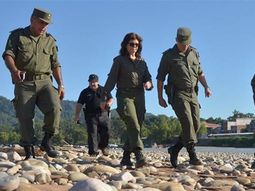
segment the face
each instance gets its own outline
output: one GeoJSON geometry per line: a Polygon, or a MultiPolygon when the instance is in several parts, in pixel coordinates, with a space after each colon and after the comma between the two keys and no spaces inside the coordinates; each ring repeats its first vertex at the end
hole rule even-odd
{"type": "Polygon", "coordinates": [[[43,34],[47,31],[48,23],[47,23],[43,21],[38,18],[34,17],[32,17],[31,20],[31,31],[34,36],[39,36],[43,34]]]}
{"type": "Polygon", "coordinates": [[[89,82],[89,86],[93,91],[94,89],[94,91],[98,89],[99,83],[97,80],[93,80],[89,82]]]}
{"type": "Polygon", "coordinates": [[[136,53],[139,47],[139,41],[136,39],[132,40],[131,39],[127,45],[127,50],[130,56],[131,55],[132,55],[136,53]]]}
{"type": "Polygon", "coordinates": [[[190,45],[188,44],[189,45],[184,45],[178,42],[177,41],[177,46],[180,52],[186,53],[186,52],[188,49],[190,45]]]}

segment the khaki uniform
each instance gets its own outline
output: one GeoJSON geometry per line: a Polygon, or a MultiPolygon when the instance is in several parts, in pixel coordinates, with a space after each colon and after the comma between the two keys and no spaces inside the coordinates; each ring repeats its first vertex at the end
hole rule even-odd
{"type": "Polygon", "coordinates": [[[114,87],[116,83],[117,87],[117,91],[116,95],[117,99],[117,111],[122,120],[124,121],[127,127],[126,134],[126,139],[124,147],[124,150],[132,152],[143,149],[143,144],[140,135],[141,128],[144,120],[145,108],[145,100],[143,84],[144,83],[151,80],[151,76],[148,70],[146,62],[142,60],[131,61],[128,57],[121,56],[117,56],[114,60],[112,67],[105,85],[105,91],[110,92],[114,87]]]}
{"type": "Polygon", "coordinates": [[[35,143],[34,128],[34,110],[36,105],[44,114],[44,124],[43,128],[46,133],[53,134],[58,132],[60,119],[61,108],[57,90],[53,86],[51,77],[52,69],[55,68],[60,67],[57,56],[57,48],[55,44],[55,40],[51,35],[47,33],[40,37],[33,37],[28,26],[28,27],[19,29],[12,31],[8,39],[5,50],[3,54],[3,58],[7,55],[12,56],[18,69],[26,72],[22,82],[15,84],[15,97],[13,101],[15,106],[16,114],[20,124],[21,138],[21,145],[29,145],[35,143]]]}
{"type": "Polygon", "coordinates": [[[179,52],[176,44],[173,48],[168,50],[163,53],[158,71],[157,79],[163,82],[165,81],[165,78],[168,74],[168,83],[171,83],[173,87],[172,98],[172,106],[176,114],[180,121],[182,128],[182,132],[180,136],[180,139],[184,146],[186,146],[190,144],[197,143],[197,138],[196,134],[200,127],[200,106],[197,99],[197,90],[198,78],[203,72],[201,68],[197,52],[194,48],[190,47],[188,53],[184,54],[179,52]]]}

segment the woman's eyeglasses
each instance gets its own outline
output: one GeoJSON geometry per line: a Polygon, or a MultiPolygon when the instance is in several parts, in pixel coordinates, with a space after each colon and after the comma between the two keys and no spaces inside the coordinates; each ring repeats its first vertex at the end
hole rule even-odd
{"type": "Polygon", "coordinates": [[[139,45],[139,43],[129,43],[129,46],[134,47],[138,47],[139,45]]]}

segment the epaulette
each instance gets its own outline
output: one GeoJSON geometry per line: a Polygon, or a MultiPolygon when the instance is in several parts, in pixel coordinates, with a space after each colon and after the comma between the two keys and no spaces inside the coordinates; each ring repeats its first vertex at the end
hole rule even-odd
{"type": "Polygon", "coordinates": [[[10,32],[10,33],[14,33],[20,31],[21,31],[25,28],[18,28],[16,29],[15,29],[11,31],[10,32]]]}
{"type": "Polygon", "coordinates": [[[196,48],[195,48],[191,46],[190,45],[190,50],[194,52],[197,58],[199,59],[199,54],[196,48]]]}
{"type": "Polygon", "coordinates": [[[165,54],[172,51],[172,48],[170,48],[166,50],[161,54],[165,54]]]}
{"type": "Polygon", "coordinates": [[[46,33],[47,38],[48,37],[51,37],[55,40],[53,41],[57,41],[50,33],[46,33]]]}

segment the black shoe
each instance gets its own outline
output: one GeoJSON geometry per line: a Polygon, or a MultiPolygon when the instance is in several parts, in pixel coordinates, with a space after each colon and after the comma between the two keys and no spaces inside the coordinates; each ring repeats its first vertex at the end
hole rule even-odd
{"type": "Polygon", "coordinates": [[[255,161],[254,161],[251,166],[252,169],[255,169],[255,161]]]}
{"type": "Polygon", "coordinates": [[[133,153],[135,153],[136,161],[136,168],[139,168],[144,166],[145,164],[146,166],[146,161],[144,156],[141,150],[138,150],[133,153]]]}
{"type": "Polygon", "coordinates": [[[97,152],[92,152],[88,154],[92,157],[97,157],[99,154],[98,150],[97,152]]]}
{"type": "Polygon", "coordinates": [[[169,148],[168,147],[168,152],[170,155],[170,159],[171,165],[175,168],[177,167],[178,163],[178,155],[180,151],[183,147],[183,145],[179,140],[175,145],[169,148]]]}
{"type": "Polygon", "coordinates": [[[25,154],[26,156],[24,160],[27,160],[33,157],[34,159],[35,157],[34,149],[33,145],[27,145],[29,146],[24,146],[25,154]]]}
{"type": "Polygon", "coordinates": [[[131,152],[129,151],[124,151],[123,153],[123,157],[120,163],[121,167],[122,166],[132,167],[133,166],[133,162],[132,164],[130,157],[131,152]]]}
{"type": "Polygon", "coordinates": [[[190,159],[189,164],[194,165],[202,165],[202,161],[199,159],[198,158],[196,154],[194,144],[191,144],[186,147],[187,149],[187,151],[189,155],[190,159]]]}
{"type": "Polygon", "coordinates": [[[51,144],[51,139],[53,135],[49,134],[50,133],[45,133],[45,135],[42,141],[40,148],[41,150],[46,152],[49,157],[55,158],[59,156],[58,152],[55,150],[54,149],[51,144]]]}

